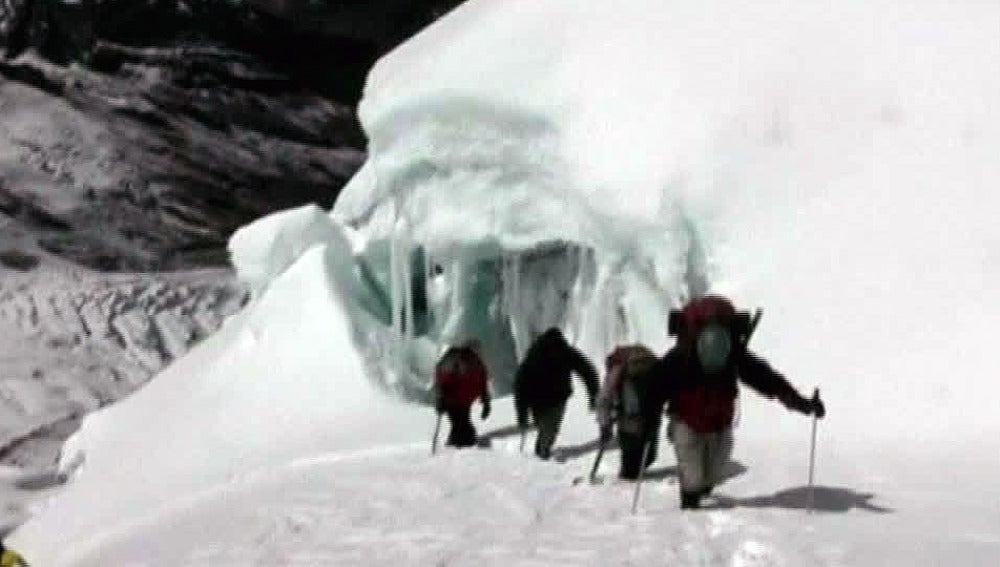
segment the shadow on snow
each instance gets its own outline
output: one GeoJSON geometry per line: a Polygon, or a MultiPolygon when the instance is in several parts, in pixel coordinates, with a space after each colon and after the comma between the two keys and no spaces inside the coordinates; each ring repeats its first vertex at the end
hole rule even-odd
{"type": "Polygon", "coordinates": [[[875,493],[864,493],[841,487],[816,486],[811,488],[806,485],[780,491],[771,495],[742,498],[735,498],[719,495],[717,504],[704,506],[708,508],[732,508],[736,507],[759,508],[781,508],[795,510],[804,510],[810,508],[810,501],[815,511],[844,513],[856,509],[877,513],[893,513],[893,509],[876,505],[870,501],[875,498],[875,493]]]}

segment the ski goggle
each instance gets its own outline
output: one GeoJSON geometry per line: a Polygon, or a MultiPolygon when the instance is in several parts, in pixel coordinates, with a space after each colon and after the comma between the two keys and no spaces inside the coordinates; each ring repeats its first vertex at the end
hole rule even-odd
{"type": "Polygon", "coordinates": [[[697,338],[696,347],[697,356],[702,367],[706,372],[713,373],[722,370],[727,364],[732,348],[732,338],[729,330],[724,326],[717,324],[711,324],[702,329],[697,338]]]}

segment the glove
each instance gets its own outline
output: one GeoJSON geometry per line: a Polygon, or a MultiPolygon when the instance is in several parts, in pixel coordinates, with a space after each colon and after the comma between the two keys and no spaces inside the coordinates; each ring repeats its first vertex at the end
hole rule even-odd
{"type": "Polygon", "coordinates": [[[482,407],[481,418],[482,420],[486,420],[489,416],[491,412],[491,405],[488,403],[483,403],[482,407]]]}
{"type": "Polygon", "coordinates": [[[812,415],[813,405],[811,400],[803,397],[797,393],[791,392],[781,398],[781,402],[789,409],[806,415],[812,415]]]}
{"type": "Polygon", "coordinates": [[[442,398],[437,398],[436,401],[435,407],[437,414],[441,414],[445,411],[444,402],[442,398]]]}
{"type": "Polygon", "coordinates": [[[811,407],[810,408],[811,413],[818,419],[823,419],[825,415],[825,407],[821,399],[817,396],[809,401],[811,407]]]}
{"type": "Polygon", "coordinates": [[[805,398],[795,393],[795,396],[788,401],[787,406],[791,409],[807,415],[813,415],[820,420],[825,416],[825,406],[818,396],[818,394],[811,399],[805,398]]]}

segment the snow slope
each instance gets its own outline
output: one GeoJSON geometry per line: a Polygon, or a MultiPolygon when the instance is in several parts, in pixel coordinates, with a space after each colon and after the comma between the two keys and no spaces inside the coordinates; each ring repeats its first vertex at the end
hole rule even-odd
{"type": "MultiPolygon", "coordinates": [[[[351,329],[343,300],[349,249],[342,235],[338,238],[309,248],[240,314],[226,321],[221,329],[123,403],[86,417],[80,431],[63,448],[63,468],[79,476],[48,510],[64,538],[55,553],[76,553],[71,543],[112,534],[130,525],[136,515],[155,514],[160,508],[173,505],[178,495],[195,493],[281,462],[333,449],[355,449],[382,442],[397,441],[417,416],[376,394],[364,380],[363,362],[352,345],[351,329]],[[95,516],[58,512],[63,505],[72,510],[90,510],[95,516]],[[136,424],[131,432],[119,426],[123,421],[136,424]],[[318,346],[313,351],[300,351],[304,343],[318,346]],[[108,501],[108,486],[119,496],[108,501]],[[131,454],[137,459],[118,459],[118,454],[131,454]]],[[[59,563],[59,555],[34,554],[43,563],[59,563]]],[[[328,220],[316,206],[302,209],[302,213],[328,220]]]]}
{"type": "MultiPolygon", "coordinates": [[[[637,1],[626,4],[472,0],[400,48],[374,68],[361,110],[373,155],[338,200],[330,219],[308,207],[251,227],[233,252],[257,278],[258,296],[242,315],[128,401],[90,417],[66,450],[66,465],[83,460],[72,483],[10,540],[40,564],[485,564],[988,565],[1000,552],[1000,423],[994,414],[999,386],[989,371],[998,306],[997,148],[1000,144],[999,8],[979,3],[842,2],[832,4],[637,1]],[[618,340],[642,340],[663,349],[666,309],[707,287],[768,311],[753,344],[804,391],[821,385],[830,414],[820,427],[817,515],[805,513],[809,422],[747,394],[743,399],[736,460],[748,468],[722,487],[715,511],[681,516],[669,469],[649,484],[640,515],[627,514],[629,485],[571,486],[588,467],[593,432],[589,417],[575,404],[561,442],[567,464],[539,463],[516,454],[516,438],[495,438],[493,450],[426,457],[432,412],[381,396],[377,383],[413,395],[436,348],[465,334],[482,334],[498,384],[510,383],[502,372],[536,331],[557,323],[597,361],[618,340]],[[539,309],[535,297],[552,297],[557,309],[539,309]],[[155,410],[164,418],[135,433],[155,410]]],[[[489,428],[510,425],[509,405],[500,400],[489,428]]]]}
{"type": "Polygon", "coordinates": [[[431,415],[411,425],[424,441],[329,453],[293,461],[172,501],[169,506],[134,518],[125,528],[104,532],[73,550],[71,565],[650,565],[935,565],[952,562],[968,565],[992,565],[999,542],[995,501],[983,496],[997,473],[967,451],[846,443],[832,445],[824,424],[820,430],[815,514],[807,513],[808,429],[804,420],[782,416],[774,423],[775,408],[754,400],[747,404],[731,478],[707,512],[682,514],[678,509],[673,457],[668,455],[652,468],[636,515],[630,513],[633,484],[610,481],[617,470],[617,452],[607,453],[600,473],[608,480],[602,485],[573,484],[590,470],[594,433],[580,401],[571,405],[569,421],[558,448],[566,463],[544,463],[518,453],[517,435],[504,425],[513,420],[509,404],[502,404],[483,431],[492,434],[492,450],[444,451],[436,457],[428,457],[431,415]],[[951,470],[940,469],[942,459],[957,466],[951,470]]]}
{"type": "MultiPolygon", "coordinates": [[[[912,454],[905,465],[879,459],[862,475],[840,461],[820,458],[822,471],[813,514],[806,513],[808,498],[804,480],[806,440],[800,438],[793,448],[765,460],[749,456],[776,452],[774,442],[744,444],[736,455],[750,469],[721,489],[724,494],[707,512],[680,514],[672,465],[655,466],[643,490],[638,514],[631,515],[632,484],[573,485],[572,478],[589,470],[590,453],[565,465],[538,462],[517,454],[514,447],[427,457],[426,445],[302,460],[191,500],[83,553],[75,565],[735,565],[936,565],[952,561],[965,565],[993,565],[998,542],[992,505],[963,495],[953,500],[954,486],[945,480],[898,474],[910,467],[934,467],[937,462],[912,454]]],[[[987,483],[991,476],[981,471],[962,478],[987,483]]],[[[615,454],[603,472],[613,474],[615,454]]]]}

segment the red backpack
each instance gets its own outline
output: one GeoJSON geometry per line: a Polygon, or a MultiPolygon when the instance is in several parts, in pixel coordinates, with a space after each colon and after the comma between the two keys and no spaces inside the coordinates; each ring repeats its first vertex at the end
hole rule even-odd
{"type": "Polygon", "coordinates": [[[472,349],[465,347],[453,347],[446,352],[435,368],[435,384],[444,406],[455,406],[464,407],[470,405],[485,394],[487,386],[487,374],[486,369],[479,357],[472,349]]]}
{"type": "Polygon", "coordinates": [[[669,311],[668,330],[669,335],[678,337],[678,344],[687,347],[695,339],[699,331],[709,323],[716,322],[725,324],[731,331],[735,339],[742,344],[746,344],[753,332],[760,317],[760,309],[752,315],[746,311],[737,311],[731,301],[724,297],[716,295],[710,295],[690,300],[682,309],[676,309],[669,311]]]}

